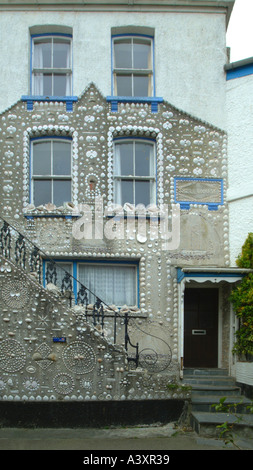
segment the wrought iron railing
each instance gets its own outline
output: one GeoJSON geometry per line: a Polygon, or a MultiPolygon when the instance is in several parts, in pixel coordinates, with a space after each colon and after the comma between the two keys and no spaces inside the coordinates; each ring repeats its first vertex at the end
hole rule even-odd
{"type": "Polygon", "coordinates": [[[84,317],[87,322],[91,320],[94,327],[99,325],[101,330],[101,335],[104,335],[103,331],[104,329],[105,319],[113,318],[113,338],[114,344],[116,344],[117,334],[117,322],[120,321],[124,323],[125,329],[124,333],[125,345],[125,349],[128,354],[128,345],[135,349],[135,356],[128,356],[128,360],[134,362],[138,368],[139,356],[139,349],[138,342],[135,346],[131,343],[128,332],[129,317],[127,312],[122,315],[120,311],[114,310],[83,284],[47,254],[33,243],[30,239],[18,231],[15,227],[0,216],[0,252],[6,259],[12,261],[18,266],[34,276],[42,286],[45,280],[46,285],[50,283],[57,285],[57,272],[61,271],[63,275],[61,281],[60,290],[62,294],[69,294],[69,304],[70,308],[74,302],[77,305],[81,305],[84,309],[84,317]],[[73,288],[74,284],[78,286],[77,291],[74,296],[73,288]],[[94,302],[89,302],[92,297],[94,302]],[[45,268],[43,274],[43,262],[45,268]]]}

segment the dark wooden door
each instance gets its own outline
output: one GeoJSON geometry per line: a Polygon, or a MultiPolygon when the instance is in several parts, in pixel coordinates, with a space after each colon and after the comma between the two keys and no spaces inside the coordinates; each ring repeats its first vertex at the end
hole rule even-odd
{"type": "Polygon", "coordinates": [[[184,367],[217,367],[218,361],[218,289],[214,288],[186,288],[184,299],[184,367]]]}

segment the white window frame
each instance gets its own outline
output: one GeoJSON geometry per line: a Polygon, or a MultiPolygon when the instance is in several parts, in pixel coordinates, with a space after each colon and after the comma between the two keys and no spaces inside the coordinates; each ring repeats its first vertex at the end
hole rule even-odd
{"type": "MultiPolygon", "coordinates": [[[[137,95],[134,94],[134,76],[145,76],[149,78],[149,86],[148,97],[154,97],[154,57],[153,59],[154,51],[154,42],[153,37],[144,35],[130,34],[124,34],[112,38],[112,45],[113,67],[112,65],[113,85],[114,95],[119,96],[117,89],[117,77],[121,75],[128,75],[132,77],[131,84],[131,93],[130,97],[137,98],[137,95]],[[115,43],[122,42],[127,39],[131,40],[132,62],[133,66],[133,45],[134,41],[146,42],[150,44],[150,67],[142,69],[130,68],[116,68],[115,51],[115,43]]],[[[121,96],[126,96],[125,94],[121,96]]]]}
{"type": "MultiPolygon", "coordinates": [[[[32,36],[32,45],[31,68],[31,87],[32,95],[41,96],[46,96],[47,93],[41,92],[41,87],[36,82],[36,74],[40,75],[44,75],[49,74],[53,76],[51,78],[52,82],[51,84],[52,94],[48,96],[72,96],[72,35],[56,34],[41,34],[32,36]],[[35,67],[35,42],[49,42],[53,45],[54,39],[56,42],[58,38],[59,39],[69,44],[70,49],[69,58],[69,67],[65,68],[57,68],[51,67],[47,68],[41,67],[35,67]],[[67,82],[67,77],[69,77],[69,82],[66,86],[66,91],[64,95],[58,93],[53,89],[54,85],[54,75],[64,75],[66,78],[66,84],[67,82]]],[[[52,66],[53,54],[53,46],[51,49],[51,64],[52,66]]]]}
{"type": "MultiPolygon", "coordinates": [[[[120,190],[120,184],[123,180],[126,181],[131,181],[134,183],[138,181],[149,181],[151,185],[150,186],[150,199],[149,204],[156,204],[156,145],[155,141],[148,139],[125,138],[114,139],[114,202],[123,206],[125,202],[131,202],[129,201],[121,201],[118,195],[120,190]],[[133,167],[135,170],[135,148],[136,144],[141,143],[148,144],[153,147],[152,157],[153,161],[150,163],[153,168],[153,173],[148,176],[136,175],[127,175],[117,174],[115,166],[117,147],[125,143],[133,143],[133,167]]],[[[135,190],[135,186],[133,183],[133,200],[132,204],[136,205],[135,190]]]]}
{"type": "MultiPolygon", "coordinates": [[[[53,137],[51,138],[44,138],[32,139],[31,144],[31,187],[30,194],[31,192],[30,201],[33,205],[35,202],[35,197],[34,182],[37,181],[50,180],[51,182],[59,180],[71,181],[71,199],[72,197],[72,139],[66,138],[59,138],[53,137]],[[53,160],[52,156],[53,148],[53,142],[69,143],[70,147],[70,169],[71,173],[68,175],[53,175],[53,160]],[[34,158],[34,144],[37,144],[41,142],[42,143],[50,142],[51,146],[51,174],[47,175],[40,175],[38,174],[34,175],[33,162],[34,158]]],[[[51,188],[50,200],[48,202],[54,204],[53,185],[52,183],[51,188]]],[[[71,202],[70,200],[65,202],[71,202]]]]}

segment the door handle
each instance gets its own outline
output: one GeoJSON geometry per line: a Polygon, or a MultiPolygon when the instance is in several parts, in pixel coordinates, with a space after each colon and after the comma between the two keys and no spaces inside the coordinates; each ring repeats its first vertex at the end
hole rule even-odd
{"type": "Polygon", "coordinates": [[[200,329],[193,329],[192,331],[192,335],[206,335],[206,330],[200,329]]]}

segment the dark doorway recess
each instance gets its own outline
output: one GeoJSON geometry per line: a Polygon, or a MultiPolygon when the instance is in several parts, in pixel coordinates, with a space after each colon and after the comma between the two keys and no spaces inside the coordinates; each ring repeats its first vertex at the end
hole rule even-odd
{"type": "Polygon", "coordinates": [[[218,361],[218,310],[219,292],[218,288],[186,288],[184,299],[184,367],[198,367],[203,368],[208,367],[213,368],[217,367],[218,361]]]}

